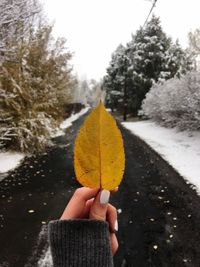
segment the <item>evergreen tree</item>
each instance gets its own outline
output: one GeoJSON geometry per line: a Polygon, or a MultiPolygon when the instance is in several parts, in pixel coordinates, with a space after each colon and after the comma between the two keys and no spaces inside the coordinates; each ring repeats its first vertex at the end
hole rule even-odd
{"type": "MultiPolygon", "coordinates": [[[[30,20],[29,29],[22,27],[18,32],[18,26],[14,32],[13,37],[4,31],[0,31],[4,37],[3,40],[5,49],[3,55],[0,59],[0,147],[11,145],[14,148],[22,151],[37,152],[45,148],[50,142],[52,132],[63,118],[65,105],[70,102],[71,94],[71,89],[75,80],[71,73],[71,67],[69,64],[72,54],[65,49],[65,40],[61,38],[54,41],[52,35],[52,27],[46,23],[39,23],[39,27],[31,23],[35,14],[30,12],[32,16],[28,13],[26,13],[30,20]],[[6,40],[11,40],[8,47],[6,40]]],[[[12,12],[12,6],[25,1],[9,1],[10,4],[14,3],[13,5],[3,6],[2,17],[7,16],[7,11],[12,12]]],[[[15,19],[16,25],[22,25],[21,22],[26,21],[26,17],[22,20],[24,13],[24,8],[17,10],[20,12],[15,19]]],[[[14,28],[12,20],[7,19],[8,27],[14,28]]],[[[38,21],[41,19],[39,15],[38,21]]]]}
{"type": "Polygon", "coordinates": [[[107,74],[104,79],[104,83],[107,93],[107,104],[115,107],[119,109],[121,108],[122,99],[127,99],[127,103],[123,102],[128,105],[128,111],[136,115],[146,94],[154,83],[166,80],[176,76],[179,77],[191,69],[191,61],[187,54],[180,46],[177,41],[174,45],[172,40],[164,33],[160,24],[160,21],[158,17],[153,16],[151,20],[146,24],[145,29],[141,28],[132,36],[132,40],[128,43],[126,47],[119,46],[113,55],[109,66],[107,70],[107,74]],[[125,95],[124,92],[124,87],[125,89],[125,95]]]}
{"type": "Polygon", "coordinates": [[[134,71],[139,75],[145,79],[151,79],[155,81],[159,80],[160,74],[160,70],[164,70],[166,68],[165,63],[165,52],[170,48],[171,41],[165,34],[162,30],[159,20],[160,19],[153,16],[150,22],[146,25],[145,29],[139,29],[136,33],[130,45],[129,44],[132,61],[134,67],[134,71]]]}
{"type": "Polygon", "coordinates": [[[145,97],[146,94],[154,83],[163,81],[171,78],[175,76],[180,77],[180,75],[186,73],[190,68],[190,61],[183,50],[177,42],[173,44],[171,39],[164,33],[160,24],[160,21],[158,17],[153,16],[152,18],[146,26],[145,29],[139,29],[133,37],[132,42],[129,44],[130,54],[133,66],[133,79],[134,85],[136,92],[136,111],[140,108],[142,101],[145,97]]]}
{"type": "Polygon", "coordinates": [[[129,79],[130,74],[132,73],[130,67],[130,60],[128,56],[127,55],[127,51],[125,47],[121,44],[120,44],[112,55],[112,59],[111,60],[110,65],[107,69],[107,74],[104,78],[103,86],[105,89],[107,93],[106,94],[106,105],[112,109],[113,110],[117,108],[118,109],[122,110],[124,109],[124,105],[128,105],[128,99],[129,79]]]}

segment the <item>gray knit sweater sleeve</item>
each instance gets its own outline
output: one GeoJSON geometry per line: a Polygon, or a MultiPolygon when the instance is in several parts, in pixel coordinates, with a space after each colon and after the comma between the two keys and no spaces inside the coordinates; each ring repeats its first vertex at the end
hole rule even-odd
{"type": "Polygon", "coordinates": [[[50,244],[54,267],[113,267],[113,261],[110,243],[108,223],[107,222],[92,220],[60,220],[56,221],[51,221],[49,224],[49,236],[50,244]]]}

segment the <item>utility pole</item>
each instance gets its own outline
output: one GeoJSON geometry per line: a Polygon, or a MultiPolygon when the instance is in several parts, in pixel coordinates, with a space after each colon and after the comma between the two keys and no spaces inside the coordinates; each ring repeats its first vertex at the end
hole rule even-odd
{"type": "Polygon", "coordinates": [[[124,105],[123,116],[123,120],[126,121],[127,117],[127,87],[126,80],[126,76],[125,74],[124,88],[124,105]]]}
{"type": "Polygon", "coordinates": [[[123,105],[124,103],[123,112],[123,120],[126,121],[127,117],[127,71],[126,73],[127,63],[128,63],[127,60],[126,52],[125,52],[124,67],[124,92],[123,105]]]}

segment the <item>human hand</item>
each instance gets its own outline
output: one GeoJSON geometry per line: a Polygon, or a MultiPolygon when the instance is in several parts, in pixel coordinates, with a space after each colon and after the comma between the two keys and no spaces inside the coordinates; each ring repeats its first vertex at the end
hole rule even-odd
{"type": "Polygon", "coordinates": [[[117,218],[117,212],[115,207],[108,203],[110,194],[110,191],[106,190],[99,191],[99,189],[92,189],[85,187],[83,187],[76,190],[68,204],[65,209],[60,219],[60,220],[81,219],[90,219],[106,221],[109,223],[110,235],[111,247],[114,255],[118,248],[118,242],[115,233],[118,229],[117,218]]]}

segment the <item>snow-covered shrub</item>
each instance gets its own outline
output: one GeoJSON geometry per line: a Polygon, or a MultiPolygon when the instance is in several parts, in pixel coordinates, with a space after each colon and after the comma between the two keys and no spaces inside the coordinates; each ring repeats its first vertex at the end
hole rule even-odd
{"type": "Polygon", "coordinates": [[[30,111],[20,116],[14,117],[9,118],[11,119],[4,120],[0,120],[0,126],[1,124],[0,133],[0,149],[6,147],[13,148],[11,149],[32,153],[36,153],[44,150],[47,146],[51,145],[51,138],[55,133],[58,126],[58,122],[45,112],[40,112],[30,111]]]}
{"type": "Polygon", "coordinates": [[[200,130],[200,72],[191,72],[183,76],[179,79],[177,78],[173,78],[163,83],[159,83],[155,84],[147,94],[145,99],[142,105],[142,110],[139,112],[146,117],[150,118],[165,126],[170,127],[177,127],[182,130],[188,129],[191,130],[200,130]]]}
{"type": "Polygon", "coordinates": [[[41,113],[36,113],[34,114],[30,113],[28,117],[20,118],[19,122],[13,128],[13,132],[15,135],[13,141],[16,141],[15,146],[19,147],[21,151],[36,152],[40,151],[45,149],[45,147],[51,144],[50,141],[51,134],[56,127],[57,126],[52,119],[52,118],[43,112],[39,112],[41,113]]]}

